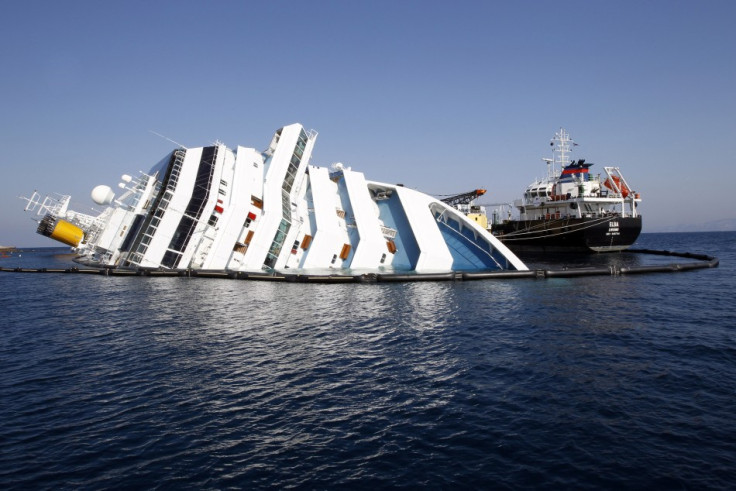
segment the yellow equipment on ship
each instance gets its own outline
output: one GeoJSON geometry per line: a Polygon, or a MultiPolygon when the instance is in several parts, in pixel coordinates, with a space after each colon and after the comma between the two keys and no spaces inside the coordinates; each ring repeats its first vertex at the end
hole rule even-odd
{"type": "Polygon", "coordinates": [[[484,229],[488,229],[488,222],[487,215],[483,212],[473,213],[473,207],[471,207],[471,211],[466,215],[469,219],[473,220],[484,229]]]}
{"type": "Polygon", "coordinates": [[[37,233],[53,239],[73,247],[77,247],[82,241],[84,237],[84,233],[82,229],[75,225],[65,220],[54,217],[53,215],[47,214],[41,221],[37,229],[37,233]]]}

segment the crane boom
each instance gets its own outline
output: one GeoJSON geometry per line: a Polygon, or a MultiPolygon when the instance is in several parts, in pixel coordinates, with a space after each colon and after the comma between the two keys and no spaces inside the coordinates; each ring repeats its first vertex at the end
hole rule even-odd
{"type": "Polygon", "coordinates": [[[477,198],[485,194],[487,190],[483,189],[475,189],[475,190],[468,192],[444,198],[441,201],[452,206],[462,205],[466,205],[470,203],[477,198]]]}

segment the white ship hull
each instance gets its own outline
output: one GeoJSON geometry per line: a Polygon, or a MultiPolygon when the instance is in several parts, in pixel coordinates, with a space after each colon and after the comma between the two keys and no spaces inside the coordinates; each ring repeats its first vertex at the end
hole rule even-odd
{"type": "Polygon", "coordinates": [[[479,271],[504,269],[523,270],[528,269],[506,246],[459,211],[427,195],[405,187],[366,180],[363,174],[338,164],[329,169],[308,164],[317,135],[295,124],[278,129],[265,153],[244,146],[232,150],[223,145],[174,150],[148,172],[135,179],[126,176],[126,193],[115,201],[110,189],[101,185],[93,191],[93,200],[110,206],[96,217],[67,210],[68,198],[57,203],[32,197],[27,208],[44,216],[38,232],[77,248],[79,262],[96,267],[133,269],[218,270],[233,272],[274,271],[332,272],[418,272],[479,271]]]}

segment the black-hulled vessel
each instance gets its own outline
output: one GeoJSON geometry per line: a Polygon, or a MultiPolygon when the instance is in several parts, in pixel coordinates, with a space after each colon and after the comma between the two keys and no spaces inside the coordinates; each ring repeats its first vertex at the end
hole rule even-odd
{"type": "Polygon", "coordinates": [[[513,251],[586,252],[604,252],[625,250],[635,242],[641,232],[642,218],[636,210],[641,196],[629,186],[618,167],[603,166],[604,174],[593,175],[590,171],[592,164],[583,160],[568,160],[574,143],[566,131],[561,129],[552,141],[554,158],[544,160],[547,164],[547,177],[536,181],[528,186],[522,198],[515,200],[513,206],[505,205],[493,211],[491,226],[492,233],[513,251]]]}

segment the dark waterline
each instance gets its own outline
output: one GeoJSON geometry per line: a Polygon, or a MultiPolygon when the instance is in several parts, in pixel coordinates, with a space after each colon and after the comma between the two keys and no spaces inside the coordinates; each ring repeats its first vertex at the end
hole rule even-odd
{"type": "MultiPolygon", "coordinates": [[[[733,300],[736,233],[643,234],[636,246],[717,255],[721,267],[684,273],[591,278],[400,284],[303,285],[202,279],[0,274],[4,325],[0,351],[0,484],[3,488],[262,487],[344,487],[622,488],[729,488],[736,479],[736,390],[736,309],[733,300]]],[[[64,250],[45,250],[0,259],[0,266],[53,267],[70,261],[64,250]]],[[[624,255],[597,255],[585,261],[641,261],[624,255]]]]}

